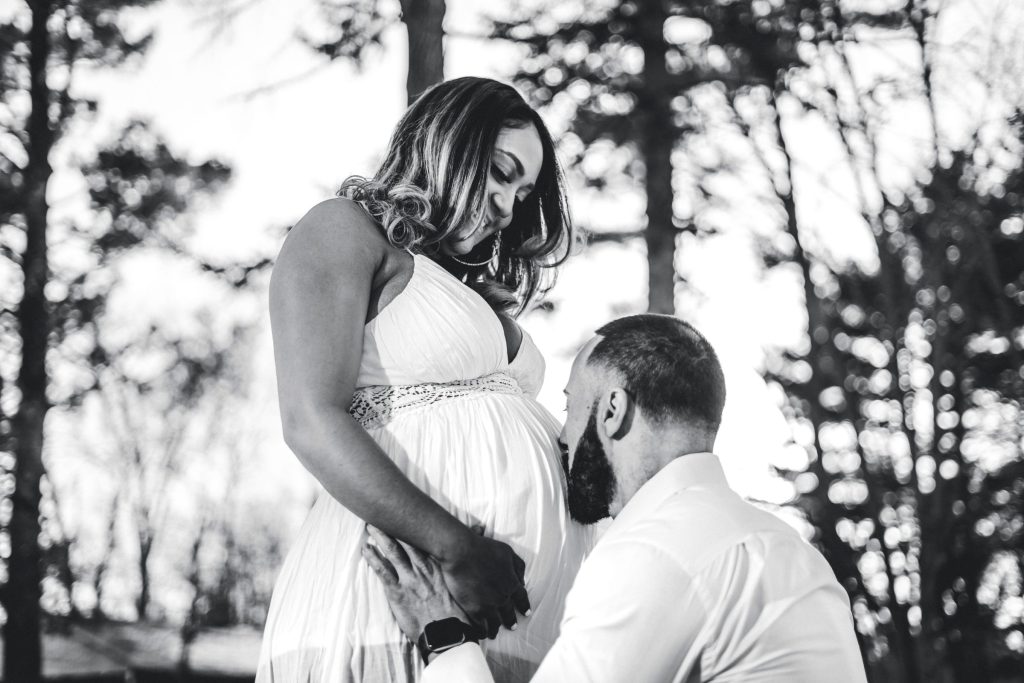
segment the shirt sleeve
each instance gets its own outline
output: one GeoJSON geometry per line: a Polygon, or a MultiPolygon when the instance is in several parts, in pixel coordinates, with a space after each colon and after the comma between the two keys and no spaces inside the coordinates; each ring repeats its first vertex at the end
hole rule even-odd
{"type": "Polygon", "coordinates": [[[470,642],[458,646],[444,652],[434,658],[424,670],[420,683],[493,683],[494,679],[490,671],[482,650],[477,643],[470,642]]]}
{"type": "MultiPolygon", "coordinates": [[[[684,679],[699,665],[706,614],[698,583],[671,558],[655,546],[640,542],[616,542],[595,550],[583,565],[568,596],[560,634],[532,681],[536,683],[563,683],[567,680],[616,683],[631,680],[671,680],[681,673],[684,679]]],[[[425,668],[422,683],[494,683],[481,648],[476,643],[466,643],[439,655],[425,668]]]]}
{"type": "Polygon", "coordinates": [[[707,614],[699,583],[672,558],[655,546],[644,542],[618,541],[606,546],[599,546],[584,564],[568,596],[559,638],[543,661],[533,681],[537,683],[560,683],[567,680],[592,682],[653,681],[684,680],[699,670],[707,614]]]}

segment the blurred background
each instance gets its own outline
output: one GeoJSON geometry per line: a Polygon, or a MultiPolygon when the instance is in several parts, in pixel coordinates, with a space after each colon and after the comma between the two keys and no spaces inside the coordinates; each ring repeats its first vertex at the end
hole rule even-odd
{"type": "Polygon", "coordinates": [[[546,301],[520,320],[549,360],[542,402],[558,415],[571,357],[597,326],[616,316],[647,310],[674,313],[696,324],[720,351],[730,393],[718,448],[733,487],[790,522],[824,553],[850,598],[870,682],[1024,681],[1024,411],[1024,5],[1017,0],[631,0],[484,2],[458,0],[0,0],[0,543],[4,681],[251,680],[274,577],[317,488],[281,441],[266,302],[270,269],[288,227],[351,174],[371,175],[408,100],[442,78],[479,74],[513,82],[541,111],[558,142],[581,239],[546,301]]]}

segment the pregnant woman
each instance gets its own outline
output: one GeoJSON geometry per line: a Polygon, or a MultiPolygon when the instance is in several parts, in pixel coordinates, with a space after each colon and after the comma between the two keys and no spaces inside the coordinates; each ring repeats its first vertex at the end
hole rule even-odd
{"type": "Polygon", "coordinates": [[[544,362],[535,345],[513,320],[543,288],[545,276],[566,259],[571,239],[563,184],[550,135],[538,115],[511,86],[487,79],[465,77],[439,84],[422,95],[399,121],[379,170],[372,179],[348,178],[337,197],[315,206],[289,233],[274,269],[269,303],[285,442],[324,488],[284,562],[270,607],[257,676],[257,682],[417,681],[423,666],[391,614],[382,586],[360,555],[366,522],[425,551],[438,560],[451,593],[489,639],[483,644],[498,681],[527,681],[556,637],[564,596],[589,543],[587,530],[568,519],[555,420],[534,398],[543,380],[544,362]]]}

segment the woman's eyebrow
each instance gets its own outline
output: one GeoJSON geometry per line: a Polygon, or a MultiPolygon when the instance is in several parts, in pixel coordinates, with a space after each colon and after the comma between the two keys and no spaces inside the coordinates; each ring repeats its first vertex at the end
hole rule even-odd
{"type": "Polygon", "coordinates": [[[515,168],[519,176],[525,175],[525,170],[521,162],[517,156],[513,153],[504,149],[499,148],[496,150],[502,153],[511,158],[515,166],[515,168]]]}
{"type": "MultiPolygon", "coordinates": [[[[507,156],[513,161],[518,177],[525,177],[525,170],[519,158],[513,153],[507,150],[501,148],[497,148],[498,151],[507,156]]],[[[530,183],[525,186],[528,192],[532,192],[535,188],[535,183],[530,183]]]]}

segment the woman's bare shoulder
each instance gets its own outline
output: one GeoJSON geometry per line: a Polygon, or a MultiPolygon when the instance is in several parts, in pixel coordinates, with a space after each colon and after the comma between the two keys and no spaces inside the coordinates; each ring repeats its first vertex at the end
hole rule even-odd
{"type": "Polygon", "coordinates": [[[386,238],[376,223],[359,204],[346,198],[336,197],[317,203],[290,230],[279,255],[278,264],[292,262],[304,267],[322,264],[330,268],[359,264],[364,266],[371,264],[375,267],[381,262],[390,246],[386,238]]]}

